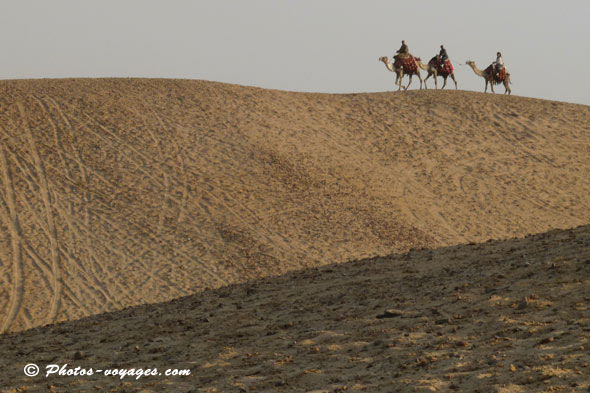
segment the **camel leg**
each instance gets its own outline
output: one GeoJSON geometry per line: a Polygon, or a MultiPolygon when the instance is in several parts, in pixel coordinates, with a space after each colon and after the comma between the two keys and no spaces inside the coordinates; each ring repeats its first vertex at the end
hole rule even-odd
{"type": "Polygon", "coordinates": [[[435,72],[434,73],[429,71],[427,76],[424,80],[425,89],[427,88],[427,84],[426,83],[427,79],[429,79],[432,75],[433,77],[433,78],[435,86],[435,91],[437,88],[437,76],[435,72]]]}
{"type": "Polygon", "coordinates": [[[412,81],[412,74],[409,74],[409,81],[407,86],[406,86],[404,90],[407,90],[410,85],[412,81]]]}
{"type": "Polygon", "coordinates": [[[504,83],[505,87],[506,91],[505,89],[505,94],[511,95],[509,94],[511,94],[511,90],[509,86],[508,80],[505,80],[504,83]]]}
{"type": "Polygon", "coordinates": [[[442,91],[445,87],[447,82],[447,77],[443,77],[443,81],[444,81],[443,85],[441,89],[442,91]]]}
{"type": "Polygon", "coordinates": [[[417,75],[420,81],[420,90],[422,90],[422,88],[423,80],[419,71],[418,70],[417,75]]]}
{"type": "MultiPolygon", "coordinates": [[[[425,79],[424,77],[424,89],[427,90],[428,90],[428,85],[427,87],[426,82],[431,75],[432,75],[429,71],[428,76],[427,74],[425,79]]],[[[435,84],[436,86],[436,83],[435,84]]]]}
{"type": "Polygon", "coordinates": [[[454,73],[453,73],[450,75],[455,84],[456,91],[458,89],[457,82],[455,78],[454,73]]]}
{"type": "Polygon", "coordinates": [[[488,81],[486,78],[485,82],[485,86],[484,93],[487,93],[488,81]]]}
{"type": "Polygon", "coordinates": [[[494,87],[493,88],[494,84],[494,83],[492,80],[490,83],[490,87],[493,94],[495,94],[494,87]]]}

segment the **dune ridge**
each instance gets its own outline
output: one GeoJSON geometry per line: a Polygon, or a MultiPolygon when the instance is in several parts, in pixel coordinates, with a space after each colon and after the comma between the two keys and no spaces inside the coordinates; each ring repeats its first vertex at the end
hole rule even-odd
{"type": "Polygon", "coordinates": [[[0,328],[4,331],[16,331],[142,304],[165,301],[211,288],[295,270],[378,255],[524,235],[587,224],[590,209],[590,159],[590,108],[582,105],[460,91],[424,91],[335,95],[285,92],[202,81],[135,79],[69,79],[0,82],[0,220],[0,328]]]}

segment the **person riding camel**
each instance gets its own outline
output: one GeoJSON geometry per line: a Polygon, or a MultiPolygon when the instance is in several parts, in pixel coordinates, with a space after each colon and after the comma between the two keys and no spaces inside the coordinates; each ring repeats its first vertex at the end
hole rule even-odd
{"type": "Polygon", "coordinates": [[[446,61],[450,59],[449,58],[446,50],[443,45],[440,45],[440,49],[441,47],[439,54],[440,65],[443,66],[446,61]]]}
{"type": "Polygon", "coordinates": [[[402,44],[400,48],[397,51],[395,56],[394,54],[394,59],[400,59],[409,57],[409,49],[405,42],[405,40],[401,40],[402,44]]]}
{"type": "Polygon", "coordinates": [[[504,68],[504,64],[501,53],[499,52],[497,52],[497,56],[496,61],[492,63],[493,67],[494,65],[495,75],[498,75],[502,68],[504,68]]]}
{"type": "Polygon", "coordinates": [[[439,53],[435,56],[436,62],[434,63],[438,68],[438,72],[442,73],[442,75],[449,75],[453,73],[453,68],[446,50],[441,43],[439,53]]]}

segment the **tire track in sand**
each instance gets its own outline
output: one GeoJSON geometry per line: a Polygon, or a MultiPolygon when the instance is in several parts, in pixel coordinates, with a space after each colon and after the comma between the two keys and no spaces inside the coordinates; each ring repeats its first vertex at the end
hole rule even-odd
{"type": "MultiPolygon", "coordinates": [[[[176,138],[172,138],[171,141],[176,149],[177,153],[174,155],[178,161],[177,168],[180,170],[183,184],[183,187],[181,200],[177,217],[177,223],[181,223],[184,219],[190,193],[189,186],[189,182],[184,161],[184,147],[181,147],[176,138]]],[[[185,146],[190,146],[189,142],[187,139],[186,131],[182,133],[179,131],[180,125],[176,124],[175,130],[177,134],[183,141],[185,146]]],[[[154,109],[150,112],[157,120],[163,130],[168,128],[163,120],[154,109]]],[[[152,132],[150,130],[150,134],[154,140],[157,146],[159,147],[160,141],[156,139],[152,132]]]]}
{"type": "MultiPolygon", "coordinates": [[[[88,122],[84,122],[80,119],[74,116],[69,116],[78,121],[82,129],[87,131],[96,136],[105,142],[114,146],[118,145],[119,149],[126,149],[135,154],[136,158],[135,160],[126,156],[128,162],[135,166],[138,171],[145,175],[146,178],[152,180],[153,183],[163,189],[166,187],[160,179],[145,169],[145,162],[153,161],[140,152],[95,119],[87,115],[88,122]],[[92,122],[110,136],[109,138],[94,130],[91,126],[92,122]],[[143,159],[143,162],[136,157],[143,159]]],[[[177,254],[182,256],[191,261],[195,262],[199,267],[202,272],[212,278],[213,282],[217,282],[223,285],[229,282],[205,263],[196,259],[187,253],[182,252],[182,250],[177,250],[177,254]]],[[[168,200],[179,204],[183,203],[169,193],[168,200]]],[[[135,226],[145,233],[141,225],[133,223],[130,219],[128,223],[135,226]]],[[[119,230],[118,225],[114,224],[115,230],[119,230]]],[[[104,216],[103,220],[108,221],[104,216]]],[[[143,267],[144,270],[149,270],[143,267]]]]}
{"type": "MultiPolygon", "coordinates": [[[[71,114],[67,115],[60,106],[54,99],[50,98],[49,100],[70,128],[73,131],[72,119],[78,123],[81,130],[85,130],[96,136],[106,143],[123,149],[127,149],[140,158],[149,161],[148,157],[144,155],[95,119],[87,115],[87,122],[71,114]],[[92,124],[96,125],[110,136],[110,139],[93,129],[92,124]]],[[[203,262],[195,259],[190,252],[184,252],[181,250],[177,250],[178,254],[186,259],[196,262],[203,273],[222,285],[229,283],[221,275],[214,271],[203,262]]],[[[127,160],[148,177],[157,185],[165,189],[170,187],[151,174],[148,174],[141,164],[146,165],[140,160],[127,159],[127,160]]],[[[102,217],[94,216],[104,222],[108,222],[116,231],[122,232],[118,225],[106,217],[102,217]]],[[[131,265],[140,260],[138,257],[129,259],[128,255],[123,253],[119,255],[131,265]]],[[[168,191],[166,200],[182,205],[184,203],[173,196],[168,191]]],[[[140,230],[145,235],[150,235],[139,225],[129,219],[128,223],[140,230]]],[[[148,268],[141,264],[141,266],[147,276],[152,276],[148,268]]],[[[153,247],[148,247],[148,251],[158,251],[153,247]]],[[[76,157],[77,162],[82,165],[80,157],[76,157]]],[[[84,183],[87,184],[87,178],[83,172],[84,179],[84,183]]],[[[186,200],[188,195],[182,197],[186,200]]],[[[121,253],[118,249],[116,253],[121,253]]],[[[116,249],[109,248],[113,251],[116,249]]],[[[85,198],[88,196],[84,194],[85,198]]]]}
{"type": "Polygon", "coordinates": [[[36,147],[28,122],[27,112],[20,101],[17,105],[22,118],[23,129],[29,144],[30,152],[34,162],[35,169],[38,173],[40,192],[45,208],[46,218],[50,236],[49,235],[51,263],[54,287],[51,301],[46,320],[47,324],[54,323],[56,320],[60,305],[62,286],[62,279],[60,267],[57,233],[55,225],[55,218],[53,214],[45,169],[36,147]]]}
{"type": "MultiPolygon", "coordinates": [[[[91,298],[98,304],[102,302],[110,302],[114,304],[117,302],[110,295],[104,284],[100,282],[94,269],[92,269],[95,264],[91,261],[84,265],[81,260],[72,256],[66,251],[67,247],[60,246],[61,260],[65,260],[69,262],[70,267],[76,266],[81,274],[89,285],[80,285],[87,288],[88,293],[80,296],[85,297],[87,296],[91,298]]],[[[57,123],[53,118],[54,114],[44,99],[36,96],[33,96],[41,109],[46,115],[45,117],[51,126],[53,133],[56,150],[69,179],[74,179],[73,173],[71,168],[69,162],[64,155],[64,147],[57,123]]],[[[67,225],[71,243],[74,244],[76,238],[82,239],[84,236],[79,232],[73,224],[70,215],[66,212],[73,210],[73,202],[65,202],[66,206],[59,208],[58,200],[55,198],[57,210],[63,212],[63,220],[67,225]]],[[[57,103],[51,98],[50,102],[56,106],[58,115],[61,114],[62,119],[69,128],[70,124],[63,112],[57,103]]],[[[83,166],[79,168],[82,174],[84,185],[88,185],[84,172],[83,166]]],[[[77,191],[70,185],[70,194],[74,195],[77,191]]],[[[70,127],[69,137],[73,137],[73,133],[70,127]]],[[[74,157],[78,155],[74,148],[74,157]]],[[[88,203],[85,203],[86,212],[88,203]]]]}
{"type": "Polygon", "coordinates": [[[0,327],[0,333],[7,331],[16,318],[22,306],[23,295],[24,291],[24,269],[22,255],[21,234],[16,207],[14,188],[10,171],[2,143],[0,146],[0,166],[2,166],[2,175],[5,191],[6,207],[4,204],[0,205],[0,217],[4,222],[10,233],[12,250],[12,267],[13,283],[10,295],[10,301],[8,310],[0,327]]]}
{"type": "MultiPolygon", "coordinates": [[[[113,283],[116,292],[132,298],[127,289],[124,285],[120,285],[117,280],[108,268],[102,266],[101,261],[92,245],[93,242],[90,237],[90,233],[93,233],[92,222],[92,217],[89,207],[92,203],[90,190],[86,189],[82,191],[83,210],[84,214],[83,221],[86,230],[75,230],[75,225],[71,222],[68,223],[72,231],[78,234],[83,241],[88,255],[88,263],[94,280],[99,283],[106,279],[113,283]]],[[[70,157],[78,165],[83,185],[86,187],[90,184],[88,172],[98,175],[88,166],[84,163],[78,151],[73,146],[73,152],[70,157]]],[[[72,123],[59,103],[51,97],[47,96],[45,98],[53,107],[64,123],[71,139],[74,140],[75,132],[72,123]]],[[[101,287],[108,300],[115,304],[120,304],[120,301],[112,297],[111,293],[103,283],[101,287]]],[[[97,175],[98,179],[110,185],[107,180],[97,175]]],[[[47,109],[49,112],[49,105],[47,109]]]]}

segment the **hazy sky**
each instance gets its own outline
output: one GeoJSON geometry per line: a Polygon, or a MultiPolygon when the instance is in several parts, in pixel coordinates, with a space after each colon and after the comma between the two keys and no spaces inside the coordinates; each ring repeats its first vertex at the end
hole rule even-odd
{"type": "MultiPolygon", "coordinates": [[[[157,77],[203,79],[285,90],[324,92],[369,92],[393,90],[393,74],[377,61],[379,56],[392,56],[404,38],[412,53],[427,60],[444,44],[456,67],[456,75],[461,89],[483,91],[484,81],[466,66],[459,66],[471,58],[481,69],[493,62],[496,51],[501,51],[513,81],[513,94],[586,104],[590,106],[590,81],[586,71],[590,69],[590,1],[501,0],[489,1],[462,0],[432,1],[256,0],[216,1],[150,0],[2,0],[0,4],[0,79],[82,77],[157,77]]],[[[419,85],[414,77],[413,89],[419,85]]]]}

